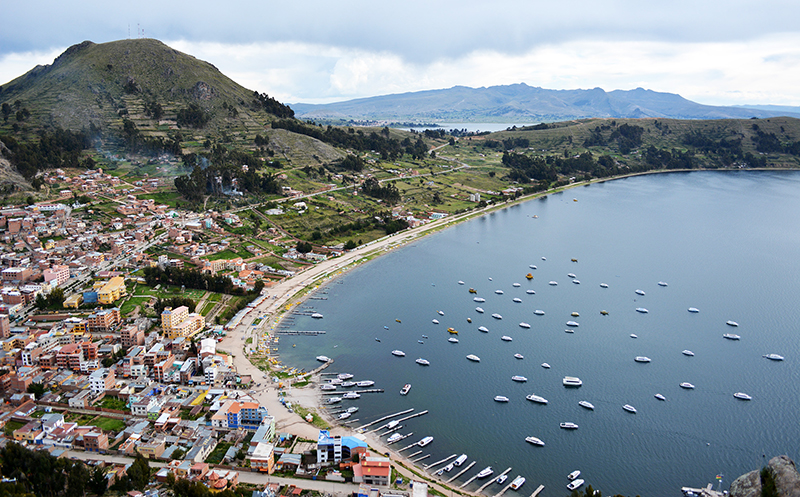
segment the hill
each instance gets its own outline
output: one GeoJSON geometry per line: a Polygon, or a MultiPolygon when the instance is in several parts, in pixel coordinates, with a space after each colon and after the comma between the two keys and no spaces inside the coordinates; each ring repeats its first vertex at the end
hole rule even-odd
{"type": "Polygon", "coordinates": [[[587,118],[641,118],[708,119],[741,119],[787,115],[800,118],[800,113],[787,113],[785,109],[751,109],[736,107],[720,107],[698,104],[675,94],[642,89],[606,91],[600,88],[585,90],[552,90],[521,84],[474,88],[459,86],[453,88],[387,95],[322,105],[292,104],[298,118],[319,119],[353,119],[403,121],[476,122],[549,122],[587,118]]]}

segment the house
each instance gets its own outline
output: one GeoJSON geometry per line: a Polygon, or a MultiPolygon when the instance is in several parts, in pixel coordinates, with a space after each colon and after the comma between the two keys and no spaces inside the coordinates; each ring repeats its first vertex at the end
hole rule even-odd
{"type": "Polygon", "coordinates": [[[247,456],[250,461],[251,468],[253,468],[260,472],[265,472],[269,474],[272,474],[274,470],[274,445],[266,442],[259,442],[256,446],[252,453],[247,456]]]}
{"type": "Polygon", "coordinates": [[[354,477],[353,478],[354,483],[366,483],[371,485],[384,486],[388,486],[391,473],[391,464],[389,459],[385,457],[366,456],[357,464],[353,466],[354,477]]]}

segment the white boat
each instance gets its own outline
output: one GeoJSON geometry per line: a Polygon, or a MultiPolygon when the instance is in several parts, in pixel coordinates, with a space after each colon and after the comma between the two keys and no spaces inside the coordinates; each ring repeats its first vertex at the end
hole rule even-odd
{"type": "Polygon", "coordinates": [[[668,285],[667,283],[663,281],[659,281],[658,284],[658,285],[663,287],[667,287],[668,285]]]}
{"type": "Polygon", "coordinates": [[[512,482],[509,487],[513,490],[517,490],[524,484],[526,480],[525,478],[521,476],[517,476],[512,482]]]}
{"type": "Polygon", "coordinates": [[[578,312],[573,312],[572,311],[571,316],[575,317],[579,317],[580,316],[578,312]]]}
{"type": "Polygon", "coordinates": [[[567,485],[568,490],[572,491],[575,490],[584,484],[584,480],[579,478],[571,482],[567,485]]]}
{"type": "Polygon", "coordinates": [[[625,411],[632,413],[636,413],[637,411],[634,407],[628,404],[626,404],[622,406],[625,411]]]}
{"type": "Polygon", "coordinates": [[[351,414],[356,412],[360,409],[357,407],[349,407],[346,412],[351,413],[351,414]]]}
{"type": "Polygon", "coordinates": [[[502,484],[506,481],[507,477],[507,475],[503,474],[496,478],[495,482],[498,484],[502,484]]]}
{"type": "Polygon", "coordinates": [[[574,327],[578,327],[579,325],[579,323],[575,321],[569,320],[571,321],[567,321],[566,324],[568,326],[574,327]]]}
{"type": "Polygon", "coordinates": [[[467,359],[474,362],[480,362],[480,358],[477,356],[473,354],[470,354],[466,356],[467,359]]]}
{"type": "Polygon", "coordinates": [[[369,387],[374,385],[375,383],[374,381],[370,380],[363,380],[365,381],[360,381],[355,384],[359,387],[369,387]]]}
{"type": "Polygon", "coordinates": [[[403,437],[404,436],[399,433],[393,433],[387,440],[387,444],[392,444],[402,439],[403,437]]]}
{"type": "Polygon", "coordinates": [[[322,355],[316,357],[316,360],[322,362],[329,362],[330,360],[330,358],[326,356],[322,355]]]}
{"type": "Polygon", "coordinates": [[[353,374],[347,373],[340,373],[342,374],[338,374],[337,377],[338,378],[342,380],[348,380],[353,378],[354,376],[353,374]]]}
{"type": "Polygon", "coordinates": [[[537,266],[535,265],[529,265],[530,270],[531,269],[535,269],[533,270],[537,269],[537,266]]]}
{"type": "Polygon", "coordinates": [[[775,361],[783,361],[784,357],[778,354],[772,353],[771,354],[767,354],[762,357],[775,361]]]}
{"type": "Polygon", "coordinates": [[[440,310],[436,312],[441,316],[444,316],[444,312],[440,310]]]}
{"type": "Polygon", "coordinates": [[[736,322],[731,320],[729,320],[725,323],[728,325],[733,327],[737,327],[740,325],[736,322]]]}
{"type": "Polygon", "coordinates": [[[666,399],[662,394],[658,393],[654,395],[655,398],[661,401],[665,401],[666,399]]]}
{"type": "Polygon", "coordinates": [[[649,357],[643,356],[638,356],[636,357],[635,358],[635,362],[643,363],[647,363],[651,362],[651,359],[649,357]]]}
{"type": "Polygon", "coordinates": [[[492,316],[494,318],[500,320],[502,319],[502,315],[501,315],[498,313],[493,313],[492,316]]]}
{"type": "Polygon", "coordinates": [[[535,291],[531,289],[529,289],[525,291],[527,292],[525,293],[530,294],[535,294],[535,291]]]}
{"type": "Polygon", "coordinates": [[[542,363],[541,366],[542,367],[546,369],[550,369],[551,366],[548,363],[544,362],[546,363],[542,363]]]}
{"type": "Polygon", "coordinates": [[[400,422],[399,420],[393,420],[388,423],[387,422],[386,428],[391,430],[392,429],[398,426],[400,422]]]}
{"type": "Polygon", "coordinates": [[[594,410],[594,405],[587,401],[581,401],[577,404],[580,406],[590,410],[594,410]]]}
{"type": "Polygon", "coordinates": [[[463,454],[459,456],[453,463],[456,467],[460,467],[467,459],[468,458],[466,454],[463,454]]]}
{"type": "Polygon", "coordinates": [[[684,355],[689,356],[691,357],[695,355],[693,351],[686,349],[687,350],[683,350],[682,353],[684,355]]]}
{"type": "Polygon", "coordinates": [[[454,337],[450,337],[449,339],[448,337],[448,342],[453,343],[458,343],[459,341],[458,339],[454,337]]]}
{"type": "Polygon", "coordinates": [[[512,338],[508,336],[505,336],[505,335],[501,337],[501,340],[506,341],[512,341],[512,338]]]}
{"type": "Polygon", "coordinates": [[[578,279],[574,279],[571,281],[575,284],[580,284],[580,281],[578,279]]]}
{"type": "Polygon", "coordinates": [[[630,338],[638,339],[636,338],[638,338],[638,335],[634,334],[630,334],[630,338]]]}
{"type": "Polygon", "coordinates": [[[565,376],[562,381],[563,385],[567,387],[579,387],[582,385],[582,381],[577,377],[565,376]]]}
{"type": "Polygon", "coordinates": [[[574,423],[570,422],[564,422],[560,423],[560,428],[573,430],[578,428],[578,425],[574,423]]]}
{"type": "Polygon", "coordinates": [[[565,328],[565,333],[570,333],[570,334],[574,333],[574,329],[570,328],[566,329],[565,328]]]}
{"type": "Polygon", "coordinates": [[[405,353],[403,351],[399,350],[393,350],[391,353],[396,356],[399,357],[404,357],[405,355],[405,353]]]}
{"type": "Polygon", "coordinates": [[[475,310],[479,313],[483,313],[485,312],[483,308],[481,307],[476,307],[475,310]]]}
{"type": "Polygon", "coordinates": [[[645,294],[645,292],[639,289],[635,290],[635,293],[639,295],[644,296],[645,294]]]}
{"type": "Polygon", "coordinates": [[[331,397],[326,400],[327,405],[328,404],[332,404],[337,403],[342,401],[342,397],[331,397]]]}
{"type": "Polygon", "coordinates": [[[527,378],[523,376],[519,375],[514,375],[516,376],[512,376],[512,380],[518,382],[527,382],[527,378]]]}
{"type": "Polygon", "coordinates": [[[576,278],[576,275],[573,273],[569,273],[566,275],[570,278],[574,278],[572,279],[576,278]]]}
{"type": "Polygon", "coordinates": [[[507,397],[499,395],[497,396],[495,396],[494,399],[496,402],[500,402],[502,403],[509,402],[509,401],[508,397],[507,397]]]}
{"type": "Polygon", "coordinates": [[[454,463],[451,463],[449,464],[442,469],[446,472],[450,472],[454,467],[454,463]]]}
{"type": "Polygon", "coordinates": [[[311,316],[312,318],[317,319],[322,319],[324,317],[323,314],[319,313],[313,313],[311,316]]]}
{"type": "Polygon", "coordinates": [[[476,478],[485,478],[491,475],[493,472],[492,468],[489,466],[480,471],[476,476],[476,478]]]}
{"type": "Polygon", "coordinates": [[[463,281],[459,280],[458,283],[460,285],[464,285],[465,283],[463,281]]]}
{"type": "Polygon", "coordinates": [[[419,447],[423,447],[427,445],[433,441],[433,437],[431,436],[427,436],[418,442],[419,447]]]}
{"type": "Polygon", "coordinates": [[[600,286],[602,288],[607,288],[609,287],[608,284],[604,283],[601,283],[600,286]]]}
{"type": "Polygon", "coordinates": [[[524,322],[521,322],[520,324],[519,322],[519,326],[523,328],[529,329],[531,327],[529,323],[524,322]]]}
{"type": "Polygon", "coordinates": [[[347,412],[346,412],[339,414],[337,417],[337,419],[342,420],[349,418],[352,414],[347,412]]]}
{"type": "Polygon", "coordinates": [[[350,391],[343,394],[342,397],[344,399],[356,399],[360,398],[361,395],[359,393],[350,391]]]}
{"type": "Polygon", "coordinates": [[[342,383],[342,387],[352,387],[356,385],[356,382],[350,381],[346,381],[342,383]]]}
{"type": "Polygon", "coordinates": [[[544,261],[546,261],[546,257],[544,257],[540,258],[544,261]]]}
{"type": "Polygon", "coordinates": [[[688,312],[693,313],[699,313],[699,309],[698,309],[694,307],[690,307],[689,309],[688,307],[688,312]]]}
{"type": "Polygon", "coordinates": [[[745,393],[741,392],[738,392],[733,395],[736,399],[748,401],[752,399],[753,398],[749,395],[745,393]]]}
{"type": "Polygon", "coordinates": [[[685,389],[694,389],[695,387],[694,385],[688,382],[684,382],[680,384],[680,388],[681,387],[685,389]]]}
{"type": "Polygon", "coordinates": [[[571,481],[573,481],[580,476],[581,473],[580,470],[576,470],[572,472],[566,477],[571,481]]]}
{"type": "Polygon", "coordinates": [[[646,308],[638,307],[640,308],[636,308],[636,311],[640,313],[647,313],[649,312],[646,308]]]}
{"type": "Polygon", "coordinates": [[[488,333],[489,329],[484,326],[481,326],[477,329],[480,331],[486,333],[488,333]]]}
{"type": "Polygon", "coordinates": [[[520,287],[521,285],[520,283],[516,283],[516,282],[511,285],[514,287],[520,287]]]}
{"type": "Polygon", "coordinates": [[[524,359],[524,356],[521,354],[520,353],[516,353],[515,355],[514,353],[514,357],[517,359],[524,359]]]}
{"type": "Polygon", "coordinates": [[[405,384],[402,388],[400,392],[401,395],[407,395],[411,387],[411,384],[405,384]]]}
{"type": "Polygon", "coordinates": [[[740,340],[741,337],[739,335],[735,334],[725,333],[727,334],[723,334],[723,337],[730,340],[740,340]]]}
{"type": "Polygon", "coordinates": [[[479,297],[474,297],[473,300],[475,302],[481,303],[485,302],[485,298],[479,297]]]}
{"type": "Polygon", "coordinates": [[[557,286],[559,284],[555,281],[551,281],[550,280],[549,285],[553,286],[557,286]]]}
{"type": "Polygon", "coordinates": [[[545,444],[542,440],[536,437],[532,436],[528,436],[525,440],[529,443],[539,446],[544,446],[545,444]]]}
{"type": "Polygon", "coordinates": [[[546,313],[542,310],[537,309],[537,310],[534,311],[535,316],[536,315],[540,315],[540,316],[545,314],[546,313]]]}
{"type": "Polygon", "coordinates": [[[416,363],[424,366],[428,366],[430,365],[430,361],[426,360],[428,359],[421,358],[419,358],[415,360],[416,363]]]}
{"type": "Polygon", "coordinates": [[[438,319],[433,319],[432,322],[434,324],[439,324],[439,323],[438,319]]]}
{"type": "Polygon", "coordinates": [[[343,385],[343,380],[342,380],[338,378],[334,378],[330,380],[329,383],[335,385],[343,385]]]}
{"type": "Polygon", "coordinates": [[[516,297],[512,299],[514,301],[512,302],[518,303],[522,303],[522,299],[517,297],[516,297]]]}
{"type": "Polygon", "coordinates": [[[495,293],[499,295],[502,295],[504,292],[503,291],[498,289],[499,290],[495,290],[495,293]]]}
{"type": "Polygon", "coordinates": [[[337,386],[333,384],[328,383],[326,384],[322,384],[320,388],[322,389],[320,390],[325,390],[327,391],[334,390],[338,387],[337,386]]]}
{"type": "Polygon", "coordinates": [[[526,395],[526,399],[533,402],[543,404],[548,404],[548,400],[538,395],[534,394],[526,395]]]}

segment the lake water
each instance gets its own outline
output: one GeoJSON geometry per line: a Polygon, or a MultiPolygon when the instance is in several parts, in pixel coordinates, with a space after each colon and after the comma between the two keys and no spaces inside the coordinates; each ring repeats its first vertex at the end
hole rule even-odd
{"type": "Polygon", "coordinates": [[[471,123],[459,123],[444,122],[440,123],[435,123],[439,126],[434,128],[429,127],[399,128],[408,131],[412,129],[418,132],[428,129],[436,130],[441,129],[447,131],[451,129],[464,130],[464,129],[468,132],[493,132],[504,131],[514,126],[519,128],[525,126],[531,126],[540,123],[471,123]]]}
{"type": "MultiPolygon", "coordinates": [[[[415,432],[401,447],[431,434],[435,440],[422,452],[433,454],[425,463],[463,452],[478,462],[460,481],[491,464],[497,475],[508,467],[528,480],[519,493],[526,496],[542,483],[544,496],[566,495],[567,474],[579,468],[585,480],[606,495],[679,496],[681,486],[704,486],[723,473],[723,489],[741,474],[761,467],[767,459],[785,453],[797,461],[800,399],[798,327],[800,318],[800,173],[744,171],[675,173],[643,176],[580,187],[498,211],[428,237],[372,261],[325,286],[327,300],[308,301],[325,319],[296,316],[296,329],[326,329],[328,334],[312,337],[282,337],[279,347],[284,364],[312,369],[315,355],[326,354],[337,361],[329,371],[354,373],[357,379],[371,379],[387,391],[344,403],[361,407],[355,417],[365,422],[412,407],[430,414],[407,421],[401,433],[415,432]],[[580,376],[582,388],[563,388],[563,376],[580,376]],[[524,398],[532,392],[549,399],[549,405],[534,404],[524,398]],[[458,330],[459,344],[448,343],[448,326],[458,330]],[[532,434],[547,444],[538,448],[524,442],[532,434]],[[558,428],[566,420],[580,425],[574,432],[558,428]],[[565,333],[567,320],[580,322],[574,333],[565,333]],[[776,363],[761,356],[779,353],[787,359],[776,363]],[[477,304],[467,288],[473,287],[486,302],[477,304]],[[594,412],[577,406],[582,399],[595,404],[594,412]],[[750,403],[733,398],[734,392],[752,395],[750,403]],[[414,385],[406,397],[398,393],[405,382],[414,385]],[[741,334],[740,342],[723,339],[724,333],[741,334]],[[428,368],[414,364],[417,356],[430,360],[428,368]],[[508,404],[494,402],[496,394],[510,397],[508,404]],[[526,375],[527,383],[512,382],[512,375],[526,375]],[[395,348],[407,352],[403,359],[389,354],[395,348]],[[633,362],[640,355],[653,359],[647,364],[633,362]],[[624,412],[622,405],[632,404],[639,413],[624,412]],[[478,354],[481,363],[467,361],[467,354],[478,354]],[[681,389],[680,382],[692,382],[694,390],[681,389]],[[729,319],[740,323],[736,329],[725,324],[729,319]],[[694,358],[682,354],[684,348],[694,351],[694,358]]],[[[493,484],[484,493],[494,495],[502,486],[493,484]]]]}

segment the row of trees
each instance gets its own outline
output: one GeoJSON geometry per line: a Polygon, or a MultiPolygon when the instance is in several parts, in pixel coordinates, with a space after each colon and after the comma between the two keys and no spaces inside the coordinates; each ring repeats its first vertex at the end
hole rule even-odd
{"type": "Polygon", "coordinates": [[[324,129],[320,127],[303,123],[293,119],[280,119],[272,123],[272,127],[284,129],[295,133],[302,134],[339,147],[362,151],[373,150],[381,154],[382,160],[393,160],[402,156],[404,151],[398,140],[390,138],[385,134],[380,135],[374,131],[366,135],[360,130],[356,130],[351,127],[345,129],[328,126],[324,129]]]}
{"type": "Polygon", "coordinates": [[[0,140],[4,143],[11,153],[9,160],[23,176],[29,179],[33,178],[39,171],[52,168],[80,167],[80,157],[83,150],[91,147],[92,144],[88,134],[84,131],[76,132],[57,128],[50,132],[42,130],[38,136],[38,140],[25,143],[20,142],[8,135],[0,136],[0,140]]]}
{"type": "Polygon", "coordinates": [[[361,188],[365,194],[375,198],[383,200],[390,204],[394,204],[400,201],[401,197],[399,191],[394,183],[387,181],[384,187],[376,178],[372,177],[364,181],[361,188]]]}
{"type": "Polygon", "coordinates": [[[186,306],[190,313],[195,311],[196,305],[195,301],[187,297],[172,297],[165,299],[158,299],[154,306],[154,308],[156,315],[160,315],[166,307],[176,308],[182,306],[186,306]]]}
{"type": "Polygon", "coordinates": [[[265,111],[278,117],[290,119],[294,117],[294,111],[288,106],[281,103],[275,99],[267,95],[266,93],[260,94],[256,91],[253,92],[253,102],[255,107],[260,107],[265,111]]]}
{"type": "MultiPolygon", "coordinates": [[[[144,277],[148,286],[152,287],[159,284],[166,285],[181,286],[209,291],[217,293],[224,293],[234,295],[244,295],[245,291],[240,287],[234,286],[230,278],[223,276],[207,274],[193,269],[185,268],[177,268],[169,267],[162,269],[158,267],[149,267],[144,269],[144,277]]],[[[261,286],[258,291],[263,287],[263,282],[261,286]]]]}
{"type": "Polygon", "coordinates": [[[131,152],[151,155],[155,155],[166,152],[176,155],[181,155],[181,141],[182,137],[179,132],[167,137],[148,137],[143,135],[132,120],[125,118],[123,120],[122,137],[124,140],[126,149],[131,152]]]}

